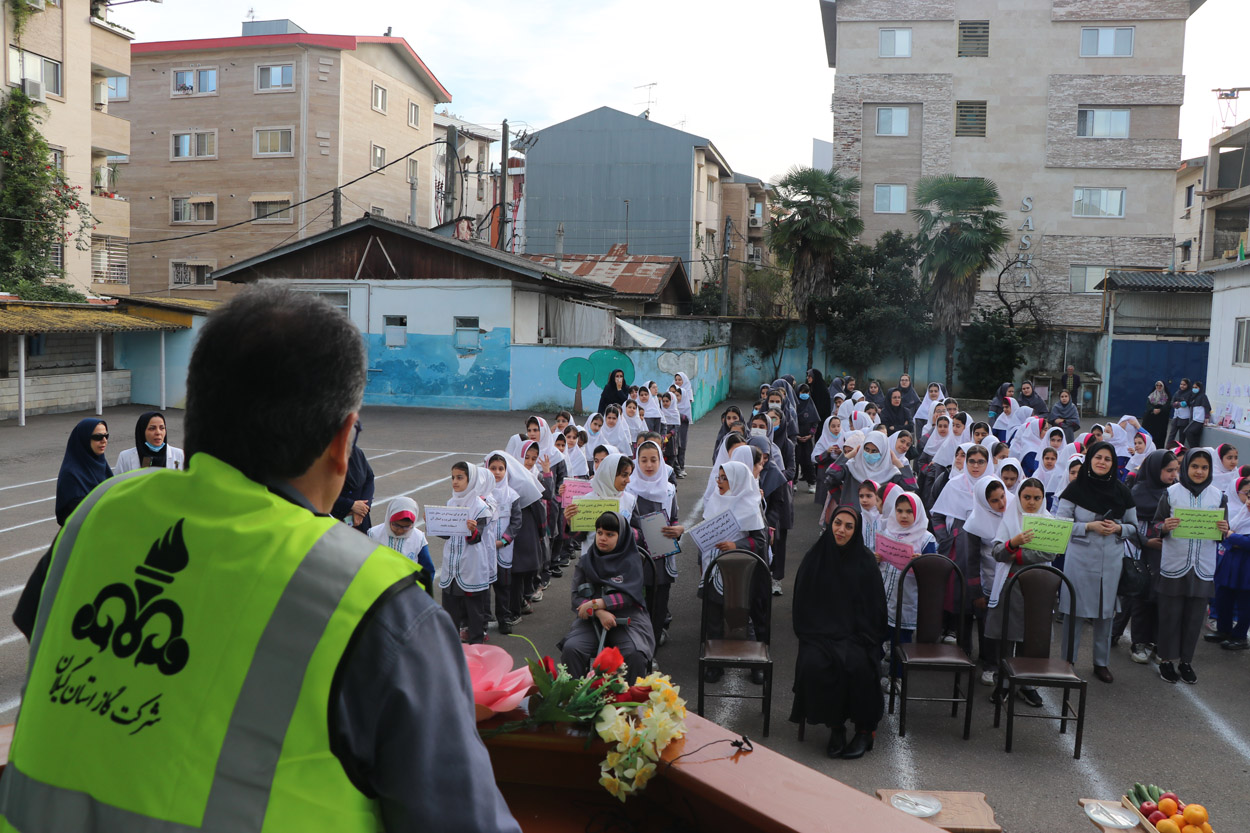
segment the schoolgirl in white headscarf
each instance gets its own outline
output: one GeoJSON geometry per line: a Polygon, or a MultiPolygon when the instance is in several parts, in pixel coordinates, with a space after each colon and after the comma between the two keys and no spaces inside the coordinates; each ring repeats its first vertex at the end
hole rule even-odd
{"type": "Polygon", "coordinates": [[[838,418],[831,415],[823,424],[821,433],[816,442],[812,455],[812,460],[816,461],[823,455],[831,450],[835,457],[840,451],[841,441],[845,433],[840,430],[835,434],[831,427],[831,421],[838,418]]]}
{"type": "Polygon", "coordinates": [[[495,483],[493,475],[486,469],[472,464],[457,463],[452,466],[453,477],[467,467],[467,484],[463,490],[457,492],[454,485],[447,506],[468,508],[470,520],[475,521],[475,529],[447,537],[439,582],[442,589],[442,602],[454,622],[467,621],[465,640],[472,644],[483,642],[485,634],[485,619],[489,602],[489,594],[485,593],[495,579],[497,567],[494,543],[490,531],[496,508],[490,495],[495,483]]]}
{"type": "Polygon", "coordinates": [[[988,476],[992,476],[988,464],[980,477],[972,478],[966,459],[967,453],[977,445],[970,442],[959,445],[959,449],[963,451],[965,456],[964,470],[957,474],[953,473],[932,508],[933,514],[939,514],[950,520],[955,519],[963,523],[970,516],[975,506],[975,492],[978,484],[988,476]]]}
{"type": "Polygon", "coordinates": [[[1003,413],[998,416],[992,426],[993,435],[1003,442],[1007,441],[1008,433],[1021,422],[1018,412],[1019,408],[1018,404],[1014,398],[1006,397],[1003,401],[1003,413]]]}
{"type": "Polygon", "coordinates": [[[838,415],[845,422],[849,422],[852,414],[856,409],[859,404],[865,400],[864,394],[857,390],[851,393],[850,397],[844,400],[838,411],[838,415]]]}
{"type": "Polygon", "coordinates": [[[642,409],[642,417],[651,431],[659,431],[661,413],[658,395],[652,392],[655,383],[649,380],[639,388],[639,402],[642,409]],[[642,394],[645,389],[646,395],[642,394]]]}
{"type": "Polygon", "coordinates": [[[1022,463],[1014,456],[1009,456],[999,461],[995,469],[996,476],[1006,484],[1008,480],[1004,476],[1004,472],[1009,469],[1014,471],[1016,476],[1015,481],[1008,488],[1009,493],[1014,496],[1018,494],[1018,490],[1020,485],[1026,477],[1024,473],[1022,463]]]}
{"type": "Polygon", "coordinates": [[[1129,473],[1135,473],[1139,470],[1141,465],[1150,454],[1157,450],[1156,446],[1151,435],[1143,429],[1137,432],[1133,439],[1133,451],[1125,467],[1129,473]]]}
{"type": "Polygon", "coordinates": [[[604,415],[604,425],[598,436],[596,444],[609,444],[622,451],[632,450],[633,436],[618,409],[614,412],[611,405],[608,410],[604,415]]]}
{"type": "Polygon", "coordinates": [[[420,565],[424,573],[422,578],[428,592],[432,595],[435,578],[435,569],[429,551],[426,534],[415,525],[421,517],[417,502],[408,497],[401,496],[392,499],[387,506],[383,522],[370,528],[367,534],[371,539],[388,547],[420,565]]]}
{"type": "MultiPolygon", "coordinates": [[[[878,535],[909,546],[915,555],[937,553],[936,539],[928,529],[928,515],[919,496],[891,484],[886,490],[878,535]],[[912,522],[905,527],[898,517],[898,507],[900,502],[910,506],[913,516],[912,522]]],[[[886,561],[881,561],[879,567],[886,593],[888,622],[892,627],[898,624],[903,630],[913,630],[916,626],[917,604],[917,590],[914,572],[910,573],[905,582],[900,583],[902,570],[886,561]],[[896,610],[900,589],[903,595],[901,623],[896,623],[896,610]]]]}

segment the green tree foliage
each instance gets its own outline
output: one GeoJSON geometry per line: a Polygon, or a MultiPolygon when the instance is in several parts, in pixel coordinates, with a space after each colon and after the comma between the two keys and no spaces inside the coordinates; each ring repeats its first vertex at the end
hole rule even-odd
{"type": "Polygon", "coordinates": [[[890,231],[881,236],[874,245],[855,244],[842,256],[839,270],[845,275],[834,296],[819,303],[819,318],[826,323],[828,352],[838,365],[852,368],[856,376],[864,377],[869,367],[891,354],[906,359],[931,339],[933,333],[924,289],[916,277],[917,255],[914,238],[897,231],[890,231]]]}
{"type": "Polygon", "coordinates": [[[581,394],[584,387],[592,384],[602,389],[606,386],[614,369],[621,369],[624,373],[626,386],[633,384],[635,370],[632,360],[625,354],[612,348],[593,351],[588,357],[571,357],[563,361],[557,370],[558,377],[565,386],[575,390],[574,412],[583,412],[581,394]]]}
{"type": "Polygon", "coordinates": [[[777,213],[769,224],[769,245],[777,257],[778,264],[790,272],[792,298],[796,309],[808,326],[807,363],[811,367],[815,347],[816,301],[832,293],[842,277],[839,264],[855,238],[863,232],[863,223],[858,214],[858,196],[861,186],[858,178],[844,175],[835,169],[827,171],[808,167],[795,167],[790,170],[777,186],[777,213]]]}
{"type": "MultiPolygon", "coordinates": [[[[699,316],[719,316],[721,295],[720,280],[705,280],[698,293],[694,295],[692,301],[691,314],[699,316]]],[[[734,314],[733,303],[734,299],[730,298],[730,314],[734,314]]]]}
{"type": "Polygon", "coordinates": [[[979,310],[972,321],[963,331],[958,362],[960,379],[969,395],[988,398],[993,395],[1002,380],[1015,378],[1015,371],[1026,363],[1027,334],[1010,324],[1002,310],[979,310]]]}
{"type": "Polygon", "coordinates": [[[1004,225],[1004,213],[993,208],[999,204],[999,190],[993,181],[981,177],[963,178],[950,174],[923,177],[918,181],[915,192],[916,206],[910,213],[918,225],[918,246],[921,274],[930,287],[934,326],[946,336],[946,374],[949,382],[953,382],[955,340],[965,318],[971,311],[982,274],[1006,246],[1010,234],[1004,225]]]}
{"type": "Polygon", "coordinates": [[[89,250],[94,219],[82,198],[81,188],[68,183],[63,173],[54,166],[49,147],[38,129],[41,117],[36,104],[19,89],[12,89],[0,105],[0,290],[31,300],[84,301],[84,296],[63,284],[64,270],[53,261],[53,247],[58,244],[68,248],[72,243],[80,252],[89,250]]]}

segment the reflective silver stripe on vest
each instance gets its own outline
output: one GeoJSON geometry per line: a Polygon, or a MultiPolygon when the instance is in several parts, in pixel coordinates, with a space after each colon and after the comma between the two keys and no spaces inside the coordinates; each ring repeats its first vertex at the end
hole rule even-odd
{"type": "Polygon", "coordinates": [[[37,781],[10,764],[0,779],[0,813],[22,833],[63,833],[67,831],[91,831],[95,833],[184,833],[197,830],[215,833],[260,833],[282,747],[300,694],[308,664],[345,592],[377,544],[337,523],[309,550],[284,590],[262,634],[228,724],[200,828],[155,819],[102,803],[86,793],[37,781]]]}

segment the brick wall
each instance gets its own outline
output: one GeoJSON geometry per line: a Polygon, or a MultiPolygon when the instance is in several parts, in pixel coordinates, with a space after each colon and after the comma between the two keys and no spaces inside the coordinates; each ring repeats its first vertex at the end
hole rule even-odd
{"type": "MultiPolygon", "coordinates": [[[[1167,75],[1050,75],[1048,89],[1047,134],[1047,167],[1118,169],[1176,169],[1181,162],[1181,140],[1172,138],[1089,139],[1077,137],[1077,111],[1081,106],[1098,105],[1125,107],[1133,105],[1169,105],[1178,107],[1183,103],[1184,76],[1167,75]]],[[[1130,124],[1130,132],[1137,132],[1130,124]]]]}
{"type": "Polygon", "coordinates": [[[837,17],[839,21],[902,21],[925,20],[955,20],[955,0],[840,0],[837,4],[837,17]]]}
{"type": "Polygon", "coordinates": [[[949,171],[951,167],[951,145],[954,129],[952,76],[948,74],[873,74],[869,75],[838,75],[835,80],[834,106],[834,165],[845,173],[861,177],[862,133],[864,118],[864,104],[923,103],[920,131],[923,142],[921,158],[921,175],[932,175],[949,171]]]}
{"type": "Polygon", "coordinates": [[[1190,14],[1190,0],[1053,0],[1052,19],[1056,21],[1104,21],[1158,19],[1174,19],[1187,20],[1190,14]]]}
{"type": "MultiPolygon", "coordinates": [[[[95,408],[96,402],[95,373],[64,373],[56,375],[27,376],[26,381],[26,415],[70,412],[95,408]]],[[[104,371],[103,378],[104,407],[130,403],[131,375],[130,370],[104,371]]],[[[11,419],[17,417],[18,399],[18,380],[15,376],[0,380],[0,419],[11,419]]]]}
{"type": "MultiPolygon", "coordinates": [[[[95,334],[61,334],[53,333],[44,335],[42,349],[39,355],[28,352],[26,359],[27,376],[81,373],[87,368],[94,372],[95,364],[95,334]]],[[[4,364],[0,366],[0,376],[16,377],[18,366],[18,352],[15,337],[8,338],[8,344],[3,356],[4,364]]],[[[103,342],[103,363],[105,371],[112,368],[112,335],[105,335],[103,342]]]]}

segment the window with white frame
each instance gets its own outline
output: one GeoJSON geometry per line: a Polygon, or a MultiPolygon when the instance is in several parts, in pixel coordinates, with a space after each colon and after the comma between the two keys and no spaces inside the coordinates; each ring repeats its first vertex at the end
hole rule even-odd
{"type": "Polygon", "coordinates": [[[99,283],[128,284],[128,240],[122,237],[99,235],[92,238],[91,242],[92,264],[92,282],[99,283]]]}
{"type": "Polygon", "coordinates": [[[253,218],[256,222],[267,223],[292,223],[291,200],[287,199],[265,198],[267,199],[253,199],[252,203],[253,209],[253,218]]]}
{"type": "Polygon", "coordinates": [[[8,76],[10,83],[19,84],[23,81],[28,80],[40,83],[45,94],[62,95],[62,66],[60,62],[35,53],[23,50],[11,45],[8,54],[8,76]]]}
{"type": "Polygon", "coordinates": [[[194,159],[215,158],[217,154],[217,130],[202,131],[175,132],[171,134],[171,160],[176,161],[194,159]]]}
{"type": "Polygon", "coordinates": [[[454,347],[459,350],[478,350],[481,346],[481,338],[479,317],[471,317],[453,316],[454,334],[454,347]]]}
{"type": "Polygon", "coordinates": [[[879,57],[899,58],[911,56],[912,32],[910,28],[884,28],[879,30],[879,57]]]}
{"type": "Polygon", "coordinates": [[[1134,48],[1134,27],[1088,27],[1081,30],[1080,57],[1132,57],[1134,48]]]}
{"type": "Polygon", "coordinates": [[[1115,267],[1074,265],[1070,267],[1070,276],[1071,292],[1076,293],[1093,293],[1103,291],[1098,286],[1106,278],[1108,271],[1115,267]]]}
{"type": "Polygon", "coordinates": [[[377,170],[386,165],[386,148],[375,144],[371,144],[370,157],[370,166],[372,170],[377,170]]]}
{"type": "Polygon", "coordinates": [[[177,224],[188,223],[212,224],[216,222],[215,199],[211,197],[197,196],[171,198],[171,223],[177,224]]]}
{"type": "Polygon", "coordinates": [[[65,171],[65,153],[64,149],[58,148],[50,148],[50,161],[54,169],[61,172],[65,171]]]}
{"type": "Polygon", "coordinates": [[[907,136],[909,131],[909,107],[877,107],[877,121],[876,134],[880,136],[907,136]]]}
{"type": "Polygon", "coordinates": [[[308,292],[311,294],[316,295],[326,301],[346,315],[350,315],[350,292],[343,290],[318,290],[304,289],[300,288],[295,291],[308,292]]]}
{"type": "Polygon", "coordinates": [[[893,213],[900,214],[906,212],[906,185],[900,184],[877,184],[874,189],[874,213],[893,213]]]}
{"type": "Polygon", "coordinates": [[[111,76],[106,79],[107,88],[108,92],[107,96],[110,101],[129,99],[129,76],[111,76]]]}
{"type": "Polygon", "coordinates": [[[386,216],[384,207],[373,204],[371,204],[369,208],[369,212],[372,216],[379,217],[384,217],[386,216]]]}
{"type": "Polygon", "coordinates": [[[175,69],[171,74],[171,96],[177,97],[211,95],[217,94],[217,68],[195,68],[175,69]]]}
{"type": "Polygon", "coordinates": [[[1078,112],[1078,136],[1092,138],[1128,138],[1130,126],[1130,109],[1120,109],[1081,108],[1078,112]]]}
{"type": "Polygon", "coordinates": [[[1238,318],[1236,322],[1233,363],[1240,365],[1250,365],[1250,318],[1238,318]]]}
{"type": "Polygon", "coordinates": [[[373,110],[383,113],[387,113],[387,100],[388,96],[386,88],[374,83],[372,87],[372,94],[371,105],[373,110]]]}
{"type": "Polygon", "coordinates": [[[213,287],[212,270],[215,265],[215,261],[201,260],[171,260],[170,264],[171,276],[171,286],[176,287],[213,287]]]}
{"type": "Polygon", "coordinates": [[[254,155],[259,157],[264,156],[293,156],[293,128],[287,127],[280,128],[258,128],[254,130],[255,139],[254,144],[254,155]]]}
{"type": "Polygon", "coordinates": [[[257,68],[256,91],[263,92],[288,91],[294,89],[294,67],[292,63],[260,65],[257,68]]]}
{"type": "Polygon", "coordinates": [[[1074,189],[1073,204],[1073,216],[1088,218],[1121,218],[1125,216],[1126,188],[1085,188],[1079,187],[1074,189]]]}
{"type": "Polygon", "coordinates": [[[419,175],[420,163],[415,157],[410,157],[407,161],[407,181],[410,183],[419,183],[419,175]]]}
{"type": "Polygon", "coordinates": [[[407,315],[384,315],[383,319],[385,343],[385,347],[404,347],[407,343],[407,315]]]}
{"type": "Polygon", "coordinates": [[[51,244],[50,253],[50,259],[55,271],[54,276],[63,276],[64,270],[64,244],[60,242],[55,242],[51,244]]]}
{"type": "Polygon", "coordinates": [[[408,106],[408,125],[413,128],[420,129],[420,103],[410,100],[408,106]]]}

